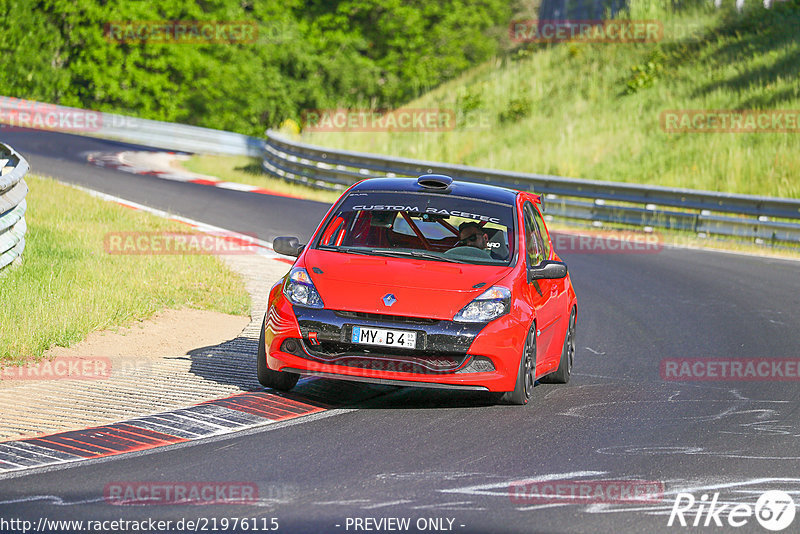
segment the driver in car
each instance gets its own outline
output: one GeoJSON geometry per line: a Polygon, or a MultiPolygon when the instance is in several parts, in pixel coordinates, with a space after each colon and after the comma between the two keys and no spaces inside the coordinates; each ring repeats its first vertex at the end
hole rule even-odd
{"type": "Polygon", "coordinates": [[[493,259],[498,260],[507,260],[507,251],[504,255],[500,250],[495,250],[489,246],[490,238],[486,231],[479,223],[472,221],[468,221],[459,225],[459,240],[455,246],[460,247],[467,246],[477,248],[484,252],[493,259]]]}
{"type": "Polygon", "coordinates": [[[488,236],[480,225],[476,222],[468,221],[459,225],[459,240],[458,245],[463,246],[465,245],[475,247],[483,250],[487,250],[488,236]]]}

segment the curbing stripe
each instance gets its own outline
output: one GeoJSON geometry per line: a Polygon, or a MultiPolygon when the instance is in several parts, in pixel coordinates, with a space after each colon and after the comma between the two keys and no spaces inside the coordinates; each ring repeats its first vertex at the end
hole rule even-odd
{"type": "Polygon", "coordinates": [[[226,398],[203,402],[197,405],[112,424],[28,439],[0,443],[0,474],[84,460],[93,459],[158,448],[212,436],[230,434],[238,431],[327,411],[324,406],[283,397],[271,392],[246,392],[226,398]]]}
{"type": "Polygon", "coordinates": [[[0,464],[8,464],[13,465],[19,467],[34,466],[40,464],[40,459],[37,459],[26,456],[0,451],[0,464]]]}
{"type": "Polygon", "coordinates": [[[197,413],[211,416],[218,420],[231,422],[239,426],[254,423],[260,423],[262,418],[246,413],[240,411],[232,410],[220,404],[201,404],[188,408],[197,413]]]}
{"type": "Polygon", "coordinates": [[[106,449],[95,447],[78,442],[73,441],[58,435],[47,436],[47,439],[41,438],[34,438],[29,443],[61,452],[65,452],[77,456],[84,458],[96,457],[105,455],[106,449]]]}
{"type": "MultiPolygon", "coordinates": [[[[302,197],[281,192],[271,190],[258,186],[224,181],[210,176],[205,178],[194,178],[190,173],[182,174],[175,171],[161,171],[133,165],[125,161],[124,155],[130,151],[108,153],[96,152],[87,154],[87,161],[95,165],[134,174],[152,176],[163,179],[244,192],[289,198],[302,199],[302,197]]],[[[188,155],[188,153],[161,152],[172,155],[188,155]]],[[[151,154],[159,154],[159,152],[147,151],[151,154]]]]}
{"type": "Polygon", "coordinates": [[[0,443],[0,450],[10,451],[19,456],[32,458],[40,461],[67,460],[79,458],[75,455],[56,451],[20,441],[9,441],[11,442],[0,443]]]}
{"type": "Polygon", "coordinates": [[[0,453],[0,466],[6,465],[10,465],[16,467],[20,467],[33,466],[37,464],[34,460],[27,458],[18,458],[11,455],[7,453],[0,453]]]}
{"type": "Polygon", "coordinates": [[[200,435],[211,435],[223,432],[231,427],[223,426],[207,420],[203,420],[202,416],[194,417],[184,412],[185,413],[172,413],[171,423],[180,428],[194,432],[200,435]]]}
{"type": "Polygon", "coordinates": [[[292,418],[302,414],[313,413],[320,411],[324,411],[324,408],[285,398],[276,395],[269,399],[266,406],[260,399],[252,397],[252,394],[246,393],[236,398],[226,399],[219,401],[219,405],[227,407],[231,409],[269,418],[273,420],[283,420],[292,418]]]}
{"type": "Polygon", "coordinates": [[[217,417],[211,413],[207,413],[197,412],[190,409],[182,410],[179,415],[193,421],[203,422],[218,429],[238,428],[247,424],[248,423],[237,422],[231,421],[217,417]]]}
{"type": "Polygon", "coordinates": [[[143,428],[159,432],[169,432],[177,437],[183,438],[188,441],[203,437],[205,435],[198,431],[193,431],[186,428],[180,428],[176,425],[174,420],[167,419],[163,416],[148,416],[127,421],[131,424],[143,428]]]}
{"type": "Polygon", "coordinates": [[[169,434],[139,428],[123,422],[116,424],[90,428],[82,430],[64,432],[40,438],[33,438],[28,442],[41,446],[61,450],[65,447],[75,450],[77,455],[101,456],[121,452],[126,452],[170,444],[181,439],[169,434]],[[130,440],[131,436],[139,437],[138,441],[130,440]]]}

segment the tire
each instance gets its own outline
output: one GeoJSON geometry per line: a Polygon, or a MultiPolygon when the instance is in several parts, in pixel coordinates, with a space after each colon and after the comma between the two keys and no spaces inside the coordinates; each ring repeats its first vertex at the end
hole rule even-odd
{"type": "Polygon", "coordinates": [[[529,330],[522,353],[516,382],[514,390],[503,394],[499,397],[499,401],[504,404],[523,405],[527,404],[531,397],[535,382],[536,356],[536,325],[534,323],[529,330]]]}
{"type": "Polygon", "coordinates": [[[554,383],[565,384],[569,381],[574,360],[575,346],[576,314],[576,310],[573,308],[570,315],[569,324],[565,337],[564,343],[558,369],[554,372],[542,378],[541,382],[546,383],[554,383]]]}
{"type": "Polygon", "coordinates": [[[269,388],[282,391],[289,391],[294,387],[299,379],[299,374],[271,370],[267,365],[264,333],[266,317],[266,313],[262,323],[258,347],[257,366],[257,375],[259,383],[263,386],[269,388]]]}

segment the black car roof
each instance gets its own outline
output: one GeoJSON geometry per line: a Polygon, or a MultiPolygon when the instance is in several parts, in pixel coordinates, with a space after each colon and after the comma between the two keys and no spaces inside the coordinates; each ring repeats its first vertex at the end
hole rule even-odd
{"type": "Polygon", "coordinates": [[[380,191],[429,193],[434,195],[451,196],[459,196],[514,205],[518,192],[510,189],[492,185],[458,181],[453,181],[447,191],[433,191],[418,184],[417,178],[371,178],[357,184],[351,191],[380,191]]]}

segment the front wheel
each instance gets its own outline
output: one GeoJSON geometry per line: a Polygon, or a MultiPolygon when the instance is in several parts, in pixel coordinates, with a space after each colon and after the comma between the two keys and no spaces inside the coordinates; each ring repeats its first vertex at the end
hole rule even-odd
{"type": "Polygon", "coordinates": [[[519,370],[514,390],[501,395],[499,399],[502,403],[518,405],[526,405],[530,399],[535,382],[536,360],[536,326],[534,322],[530,329],[522,352],[519,370]]]}
{"type": "Polygon", "coordinates": [[[568,382],[570,378],[574,360],[575,346],[576,311],[573,307],[570,316],[568,328],[566,334],[558,369],[554,372],[542,378],[541,382],[546,383],[559,383],[563,384],[568,382]]]}
{"type": "Polygon", "coordinates": [[[283,391],[289,391],[294,387],[299,379],[299,375],[294,373],[275,371],[267,367],[266,358],[265,339],[264,334],[266,317],[266,313],[262,323],[259,341],[257,361],[257,373],[258,381],[265,387],[283,391]]]}

